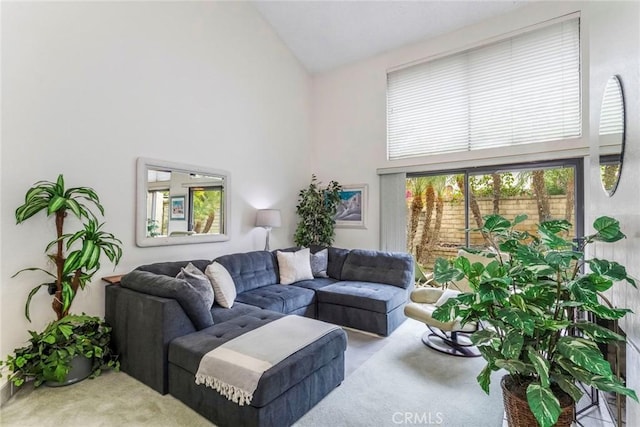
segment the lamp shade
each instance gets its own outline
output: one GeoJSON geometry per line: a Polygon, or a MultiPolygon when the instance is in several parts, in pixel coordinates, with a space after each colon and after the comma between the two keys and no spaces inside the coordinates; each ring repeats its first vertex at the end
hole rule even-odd
{"type": "Polygon", "coordinates": [[[281,227],[281,217],[280,210],[274,209],[263,209],[257,211],[256,220],[255,225],[259,227],[281,227]]]}

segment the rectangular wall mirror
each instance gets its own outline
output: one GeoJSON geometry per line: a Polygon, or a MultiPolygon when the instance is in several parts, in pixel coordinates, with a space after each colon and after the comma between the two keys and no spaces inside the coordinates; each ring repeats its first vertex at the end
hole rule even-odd
{"type": "Polygon", "coordinates": [[[229,240],[229,202],[228,198],[230,181],[229,173],[223,170],[145,158],[137,158],[136,242],[139,247],[217,242],[229,240]]]}

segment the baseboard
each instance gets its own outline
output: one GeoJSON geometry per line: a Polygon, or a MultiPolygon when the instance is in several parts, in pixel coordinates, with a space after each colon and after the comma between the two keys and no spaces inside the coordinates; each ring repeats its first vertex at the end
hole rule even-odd
{"type": "Polygon", "coordinates": [[[8,402],[11,397],[17,392],[18,388],[14,386],[12,382],[7,382],[1,386],[0,389],[0,407],[4,406],[5,403],[8,402]]]}

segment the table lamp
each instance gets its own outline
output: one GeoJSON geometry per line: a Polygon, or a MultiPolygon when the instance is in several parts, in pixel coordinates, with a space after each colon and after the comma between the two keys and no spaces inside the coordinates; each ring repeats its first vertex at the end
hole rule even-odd
{"type": "Polygon", "coordinates": [[[274,227],[281,227],[281,217],[280,210],[274,209],[262,209],[257,211],[256,220],[255,226],[265,228],[267,232],[266,237],[265,251],[269,251],[269,241],[271,229],[274,227]]]}

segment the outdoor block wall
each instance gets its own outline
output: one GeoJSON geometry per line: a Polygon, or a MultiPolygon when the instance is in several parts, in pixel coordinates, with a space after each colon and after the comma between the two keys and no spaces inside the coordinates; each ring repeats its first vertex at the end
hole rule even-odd
{"type": "MultiPolygon", "coordinates": [[[[418,262],[431,267],[436,258],[441,257],[447,258],[455,256],[459,247],[465,246],[465,207],[463,201],[454,199],[444,202],[440,234],[437,242],[427,259],[423,258],[418,262]]],[[[536,199],[532,196],[519,196],[515,197],[502,198],[499,203],[499,214],[510,220],[514,219],[517,215],[524,214],[528,216],[527,220],[520,224],[519,229],[535,234],[539,219],[536,199]]],[[[567,200],[565,195],[549,196],[550,212],[553,219],[566,219],[566,206],[567,200]]],[[[493,213],[493,198],[477,198],[478,203],[482,216],[493,213]]],[[[425,217],[424,211],[420,216],[416,234],[414,240],[414,247],[422,238],[425,217]]],[[[477,232],[471,234],[470,245],[475,246],[481,246],[483,242],[482,236],[477,232]]],[[[477,226],[473,217],[470,217],[470,228],[476,228],[477,226]]],[[[435,209],[434,211],[430,229],[432,232],[435,219],[435,209]]],[[[570,222],[574,222],[574,214],[572,210],[570,222]]],[[[570,234],[573,235],[573,229],[570,234]]]]}

